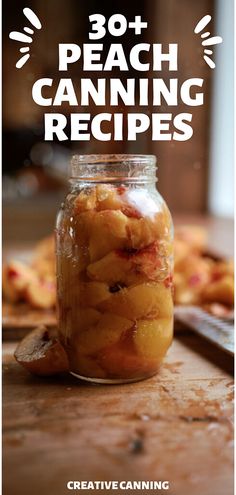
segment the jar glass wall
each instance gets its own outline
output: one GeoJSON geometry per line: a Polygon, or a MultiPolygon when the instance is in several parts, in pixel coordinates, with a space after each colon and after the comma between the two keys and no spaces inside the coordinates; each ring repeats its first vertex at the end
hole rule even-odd
{"type": "Polygon", "coordinates": [[[79,155],[72,158],[70,179],[71,189],[58,215],[56,230],[57,248],[57,278],[60,339],[68,355],[71,372],[80,378],[91,381],[103,383],[129,382],[145,378],[156,373],[172,341],[173,329],[172,275],[173,263],[173,231],[170,213],[164,201],[156,189],[156,160],[154,156],[136,155],[79,155]]]}

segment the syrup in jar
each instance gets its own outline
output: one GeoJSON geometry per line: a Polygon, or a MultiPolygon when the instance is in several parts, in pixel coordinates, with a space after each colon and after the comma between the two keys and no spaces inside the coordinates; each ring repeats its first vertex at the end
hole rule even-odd
{"type": "Polygon", "coordinates": [[[57,250],[57,277],[59,320],[59,335],[69,359],[71,373],[82,379],[99,383],[121,383],[143,379],[156,373],[172,341],[173,325],[172,275],[173,265],[173,232],[171,216],[166,204],[156,189],[156,160],[155,156],[137,155],[77,155],[72,158],[70,183],[71,189],[58,215],[56,228],[57,250]]]}

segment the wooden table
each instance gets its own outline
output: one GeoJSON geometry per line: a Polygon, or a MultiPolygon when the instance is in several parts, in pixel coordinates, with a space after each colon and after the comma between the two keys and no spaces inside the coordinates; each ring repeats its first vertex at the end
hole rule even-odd
{"type": "Polygon", "coordinates": [[[69,375],[59,379],[41,379],[32,377],[13,360],[14,343],[4,344],[4,468],[5,495],[63,495],[70,492],[65,488],[68,480],[169,480],[171,488],[168,492],[174,495],[233,495],[232,465],[233,461],[232,398],[232,362],[218,350],[191,334],[182,336],[175,340],[159,374],[151,379],[131,385],[113,386],[95,386],[81,383],[69,375]]]}
{"type": "MultiPolygon", "coordinates": [[[[66,487],[68,480],[169,480],[171,489],[160,492],[175,495],[233,495],[233,453],[232,402],[233,396],[232,359],[222,352],[190,332],[184,330],[178,333],[159,373],[153,378],[134,384],[115,386],[97,386],[83,383],[68,374],[59,378],[42,379],[31,376],[14,361],[13,354],[16,342],[3,343],[3,427],[3,457],[4,495],[65,495],[71,492],[66,487]]],[[[113,493],[134,493],[134,491],[117,490],[113,493]]],[[[147,494],[155,491],[142,491],[147,494]]]]}

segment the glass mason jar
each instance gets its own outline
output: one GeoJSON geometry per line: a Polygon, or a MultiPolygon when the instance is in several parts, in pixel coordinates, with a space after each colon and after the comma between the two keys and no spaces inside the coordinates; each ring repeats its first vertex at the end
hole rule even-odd
{"type": "Polygon", "coordinates": [[[71,373],[81,379],[99,383],[118,383],[136,381],[155,374],[172,341],[173,329],[172,273],[173,265],[173,232],[171,216],[166,204],[156,189],[156,160],[155,156],[135,155],[79,155],[72,158],[70,179],[71,189],[59,212],[56,227],[57,249],[57,278],[60,339],[68,355],[71,373]]]}

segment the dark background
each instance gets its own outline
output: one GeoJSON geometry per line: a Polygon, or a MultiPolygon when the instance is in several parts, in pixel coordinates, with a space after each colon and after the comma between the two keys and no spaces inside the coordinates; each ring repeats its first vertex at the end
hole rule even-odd
{"type": "MultiPolygon", "coordinates": [[[[214,73],[203,60],[200,37],[192,32],[196,24],[206,13],[214,16],[208,28],[214,36],[215,4],[213,0],[138,0],[134,2],[121,1],[105,2],[66,0],[31,0],[26,5],[33,9],[43,23],[40,31],[35,30],[34,40],[31,46],[31,58],[21,70],[16,69],[15,64],[19,57],[19,49],[23,44],[9,39],[9,32],[13,30],[22,31],[24,26],[29,25],[22,12],[26,2],[19,0],[3,0],[3,207],[3,223],[5,239],[10,239],[14,236],[21,240],[31,237],[37,238],[52,229],[56,211],[66,188],[66,174],[71,152],[86,153],[133,153],[156,154],[158,162],[159,189],[174,213],[188,213],[192,214],[207,213],[208,209],[209,181],[209,138],[212,124],[211,113],[212,87],[214,73]],[[143,19],[148,22],[148,29],[144,29],[141,35],[135,35],[133,30],[128,29],[122,38],[113,38],[108,35],[102,41],[105,45],[105,54],[111,42],[122,42],[126,53],[134,44],[142,42],[155,43],[163,43],[163,48],[173,41],[179,44],[179,70],[171,77],[178,77],[180,83],[191,77],[199,77],[204,79],[204,105],[200,107],[187,107],[181,103],[176,107],[171,108],[164,105],[159,109],[145,108],[143,113],[162,112],[170,112],[174,115],[184,111],[193,113],[192,123],[194,134],[190,140],[183,142],[152,142],[150,133],[140,134],[136,142],[99,142],[92,138],[90,142],[74,142],[44,143],[43,113],[52,110],[47,107],[40,107],[33,102],[31,94],[33,82],[42,77],[52,77],[56,82],[64,74],[58,72],[58,42],[69,42],[81,44],[88,41],[89,24],[88,16],[93,13],[100,13],[107,17],[115,13],[125,14],[128,21],[133,20],[135,15],[141,15],[143,19]],[[29,233],[28,220],[30,214],[38,224],[37,231],[29,233]]],[[[168,64],[163,64],[163,71],[157,74],[143,72],[139,74],[131,69],[128,74],[115,71],[108,75],[115,77],[161,77],[167,80],[172,76],[168,71],[168,64]]],[[[71,77],[75,86],[80,77],[101,77],[101,73],[81,73],[81,63],[77,62],[64,77],[71,77]]],[[[64,106],[59,108],[54,107],[55,111],[66,115],[70,112],[85,112],[94,115],[100,111],[93,106],[83,109],[64,106]]],[[[101,111],[129,112],[128,108],[121,104],[118,110],[103,107],[101,111]]],[[[131,112],[143,110],[132,107],[131,112]]]]}

